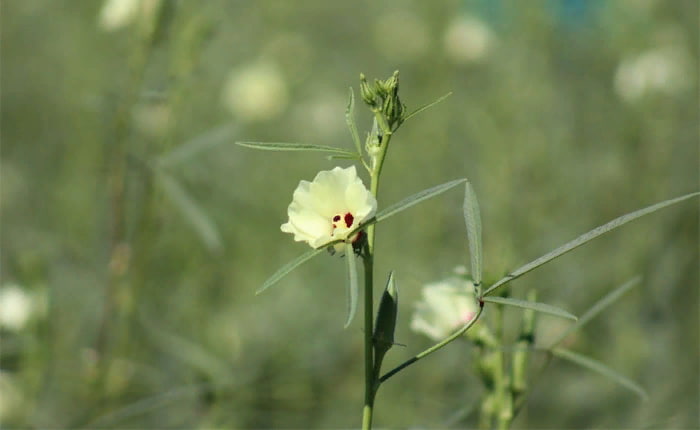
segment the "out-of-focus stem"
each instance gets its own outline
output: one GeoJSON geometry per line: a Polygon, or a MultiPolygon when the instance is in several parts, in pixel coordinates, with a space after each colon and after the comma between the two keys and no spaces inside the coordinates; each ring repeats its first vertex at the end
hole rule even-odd
{"type": "Polygon", "coordinates": [[[119,104],[105,151],[105,160],[107,171],[107,184],[110,207],[109,250],[109,259],[102,319],[96,344],[97,356],[104,357],[109,342],[110,325],[115,309],[125,299],[119,295],[119,289],[123,284],[129,270],[131,258],[131,250],[126,238],[126,200],[127,140],[130,129],[130,118],[132,109],[138,98],[146,68],[154,43],[155,30],[139,36],[129,61],[129,76],[123,98],[119,104]]]}

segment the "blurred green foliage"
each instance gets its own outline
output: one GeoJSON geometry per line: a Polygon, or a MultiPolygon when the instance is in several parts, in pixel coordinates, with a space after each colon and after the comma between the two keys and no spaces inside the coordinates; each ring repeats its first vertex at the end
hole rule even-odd
{"type": "MultiPolygon", "coordinates": [[[[135,1],[140,9],[120,21],[99,2],[2,1],[1,137],[2,285],[17,284],[34,299],[33,315],[21,330],[2,328],[0,419],[5,428],[346,428],[359,425],[362,396],[362,334],[357,322],[344,331],[344,263],[336,258],[318,257],[260,296],[252,294],[270,273],[306,249],[278,231],[296,183],[336,164],[316,155],[259,152],[231,145],[234,140],[304,142],[353,148],[343,120],[348,85],[357,88],[359,73],[383,78],[400,69],[403,100],[411,110],[452,90],[454,96],[406,123],[394,139],[383,176],[380,206],[386,206],[414,192],[454,178],[469,177],[482,207],[485,272],[491,279],[618,215],[698,188],[698,4],[695,0],[359,2],[135,1]]],[[[573,339],[570,345],[643,384],[652,398],[646,404],[604,378],[559,361],[538,374],[543,358],[532,360],[533,392],[514,425],[520,428],[698,427],[698,206],[694,200],[631,224],[515,282],[514,296],[536,287],[539,299],[579,314],[613,287],[640,273],[643,283],[573,339]]],[[[420,205],[378,227],[377,279],[395,269],[401,295],[396,341],[408,346],[391,350],[384,363],[391,367],[429,344],[407,328],[421,285],[444,277],[468,259],[459,191],[420,205]]],[[[477,405],[480,389],[466,345],[453,345],[387,382],[377,397],[377,426],[424,428],[471,425],[474,417],[450,423],[477,405]]],[[[542,317],[537,332],[545,340],[566,328],[561,321],[542,317]]],[[[367,128],[370,116],[358,110],[359,125],[367,128]]]]}

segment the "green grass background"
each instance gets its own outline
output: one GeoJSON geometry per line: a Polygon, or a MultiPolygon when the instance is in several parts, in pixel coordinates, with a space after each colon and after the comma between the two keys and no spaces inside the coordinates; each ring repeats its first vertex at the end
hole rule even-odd
{"type": "MultiPolygon", "coordinates": [[[[4,0],[1,5],[2,269],[2,284],[16,283],[46,304],[21,331],[3,330],[0,369],[11,394],[0,398],[4,428],[349,428],[359,426],[363,390],[362,333],[359,318],[345,331],[345,277],[343,260],[321,255],[260,296],[253,294],[266,277],[307,248],[279,231],[297,182],[340,163],[318,155],[258,152],[231,144],[236,140],[303,142],[352,148],[343,118],[348,86],[357,87],[359,73],[383,78],[400,69],[401,95],[410,110],[451,91],[452,97],[407,122],[393,139],[381,185],[380,207],[425,188],[459,177],[469,177],[481,201],[486,274],[494,279],[588,230],[626,212],[698,189],[698,6],[696,1],[476,1],[400,2],[182,1],[169,3],[153,45],[134,72],[143,44],[137,23],[111,33],[98,28],[99,1],[4,0]],[[230,113],[222,103],[222,92],[230,70],[263,61],[277,66],[288,90],[277,115],[251,122],[230,113]],[[651,91],[629,102],[616,91],[615,74],[622,61],[661,46],[671,46],[685,53],[686,88],[674,92],[651,91]],[[446,54],[443,38],[450,21],[461,14],[478,18],[491,29],[491,44],[481,60],[458,64],[446,54]],[[197,208],[188,214],[152,171],[157,159],[196,139],[211,146],[166,169],[197,208]],[[130,257],[116,277],[108,265],[115,246],[113,227],[121,219],[124,227],[120,239],[130,257]],[[171,113],[169,125],[153,133],[141,124],[160,108],[171,113]],[[115,194],[108,178],[116,172],[124,180],[123,211],[114,209],[115,194]],[[215,227],[203,241],[201,226],[215,227]]],[[[532,393],[514,428],[699,428],[698,207],[696,198],[631,224],[515,281],[512,293],[518,298],[534,287],[540,300],[580,314],[605,293],[633,276],[643,275],[642,284],[571,339],[568,347],[600,360],[643,385],[651,395],[648,403],[590,371],[557,361],[538,374],[543,357],[534,356],[532,393]]],[[[422,285],[445,277],[468,257],[460,191],[451,192],[398,215],[377,228],[377,277],[395,269],[401,293],[397,341],[407,345],[390,351],[385,365],[397,364],[430,344],[407,328],[422,285]]],[[[377,395],[376,425],[385,428],[472,427],[473,415],[455,423],[451,418],[476,406],[482,387],[473,372],[469,345],[456,343],[391,379],[377,395]]],[[[542,317],[537,328],[542,336],[564,329],[563,321],[542,317]]],[[[367,128],[369,113],[358,103],[358,123],[367,128]]],[[[521,311],[509,308],[508,314],[516,324],[521,311]]]]}

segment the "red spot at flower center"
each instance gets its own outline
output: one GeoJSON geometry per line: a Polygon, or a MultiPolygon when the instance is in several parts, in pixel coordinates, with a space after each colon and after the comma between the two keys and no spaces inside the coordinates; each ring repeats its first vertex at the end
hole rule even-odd
{"type": "Polygon", "coordinates": [[[347,213],[344,217],[345,225],[346,223],[347,228],[350,228],[352,225],[354,221],[354,217],[351,213],[347,213]]]}
{"type": "Polygon", "coordinates": [[[340,215],[335,215],[332,219],[333,223],[332,224],[333,229],[339,228],[338,227],[336,223],[340,221],[342,219],[346,226],[346,228],[350,228],[353,225],[354,221],[354,216],[350,213],[349,212],[342,216],[340,215]]]}

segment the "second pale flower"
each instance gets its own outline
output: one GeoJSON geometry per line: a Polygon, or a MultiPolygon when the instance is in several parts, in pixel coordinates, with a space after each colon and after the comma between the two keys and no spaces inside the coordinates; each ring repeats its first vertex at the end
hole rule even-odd
{"type": "Polygon", "coordinates": [[[442,340],[472,320],[478,312],[478,304],[474,294],[474,286],[472,282],[458,278],[451,278],[446,280],[429,284],[424,287],[422,292],[423,296],[422,300],[416,304],[415,312],[411,322],[411,329],[416,332],[421,333],[436,341],[442,340]]]}

